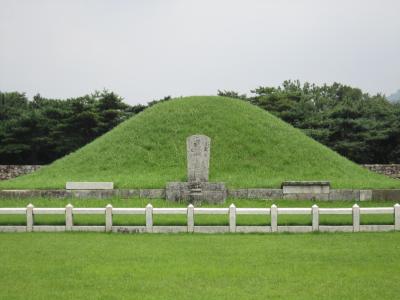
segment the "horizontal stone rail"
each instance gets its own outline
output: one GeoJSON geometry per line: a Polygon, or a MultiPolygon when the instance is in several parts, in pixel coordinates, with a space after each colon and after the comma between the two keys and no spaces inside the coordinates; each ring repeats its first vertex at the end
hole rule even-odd
{"type": "Polygon", "coordinates": [[[195,233],[249,233],[258,232],[262,233],[279,232],[291,232],[295,233],[312,232],[349,232],[372,231],[400,231],[400,205],[396,204],[392,207],[371,207],[361,208],[356,204],[351,208],[319,208],[316,204],[309,208],[278,208],[275,204],[268,208],[237,208],[233,203],[227,208],[196,208],[191,204],[185,208],[154,208],[150,203],[144,208],[113,208],[110,204],[103,208],[74,208],[70,203],[64,208],[37,208],[30,204],[25,208],[0,208],[0,215],[26,215],[26,226],[0,226],[0,232],[44,232],[77,231],[145,233],[177,233],[182,232],[195,233]],[[214,214],[225,215],[229,216],[229,226],[201,226],[195,225],[195,216],[202,214],[212,215],[214,214]],[[187,215],[187,226],[153,226],[153,216],[158,214],[169,215],[187,215]],[[312,226],[278,226],[278,215],[311,215],[312,221],[312,226]],[[394,216],[394,225],[360,225],[360,219],[362,214],[390,214],[394,216]],[[336,215],[338,214],[352,215],[353,224],[349,226],[328,226],[320,225],[319,215],[336,215]],[[248,214],[270,216],[270,225],[260,226],[237,226],[236,221],[237,215],[250,215],[248,214]],[[130,215],[132,214],[144,215],[146,220],[144,226],[113,226],[113,215],[130,215]],[[79,214],[104,215],[105,219],[105,226],[94,225],[90,226],[82,226],[74,225],[74,216],[79,214]],[[61,226],[47,225],[35,225],[34,221],[35,215],[65,215],[65,225],[61,226]]]}

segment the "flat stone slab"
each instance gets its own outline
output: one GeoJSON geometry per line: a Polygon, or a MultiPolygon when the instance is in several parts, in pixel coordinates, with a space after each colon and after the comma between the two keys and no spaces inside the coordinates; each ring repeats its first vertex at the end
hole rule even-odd
{"type": "Polygon", "coordinates": [[[328,181],[285,181],[282,183],[282,187],[285,186],[330,186],[330,182],[328,181]]]}
{"type": "Polygon", "coordinates": [[[191,183],[185,182],[169,182],[166,186],[166,199],[170,201],[186,201],[190,202],[194,204],[198,204],[202,202],[213,203],[224,203],[227,197],[227,190],[224,183],[212,182],[214,183],[206,182],[191,183]]]}
{"type": "Polygon", "coordinates": [[[346,189],[331,189],[329,195],[329,200],[360,200],[360,190],[346,189]]]}
{"type": "Polygon", "coordinates": [[[329,197],[330,193],[310,193],[304,192],[306,193],[289,193],[283,194],[283,199],[296,200],[329,200],[329,197]]]}
{"type": "Polygon", "coordinates": [[[283,194],[282,189],[274,189],[254,188],[250,188],[246,189],[228,189],[228,197],[229,197],[237,199],[283,199],[283,194]]]}
{"type": "Polygon", "coordinates": [[[372,200],[372,190],[360,190],[360,195],[359,200],[361,201],[365,201],[372,200]]]}
{"type": "Polygon", "coordinates": [[[67,182],[66,185],[66,190],[111,190],[115,187],[114,186],[113,182],[67,182]]]}
{"type": "Polygon", "coordinates": [[[330,182],[328,181],[286,181],[282,183],[283,194],[329,194],[330,190],[330,182]]]}
{"type": "MultiPolygon", "coordinates": [[[[370,195],[373,200],[389,200],[400,201],[400,190],[388,189],[379,189],[375,190],[372,190],[370,195]]],[[[367,200],[367,199],[369,195],[366,195],[367,191],[365,189],[364,194],[364,199],[361,200],[367,200]]]]}

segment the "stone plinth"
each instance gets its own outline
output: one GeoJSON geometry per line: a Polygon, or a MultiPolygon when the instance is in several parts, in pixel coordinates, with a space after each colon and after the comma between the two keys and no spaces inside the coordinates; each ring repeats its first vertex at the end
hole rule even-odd
{"type": "Polygon", "coordinates": [[[112,190],[113,188],[113,182],[67,182],[66,185],[66,189],[69,190],[112,190]]]}
{"type": "Polygon", "coordinates": [[[223,203],[227,196],[227,190],[224,183],[212,183],[208,182],[209,174],[210,150],[210,138],[204,135],[194,135],[187,138],[186,142],[187,146],[187,174],[188,182],[171,182],[166,184],[166,199],[170,201],[183,201],[198,204],[202,202],[213,203],[223,203]]]}
{"type": "Polygon", "coordinates": [[[203,182],[199,183],[181,182],[171,182],[167,183],[166,190],[166,199],[170,201],[183,201],[192,203],[197,204],[202,202],[213,203],[224,203],[226,199],[227,195],[227,190],[224,183],[217,183],[203,182]]]}
{"type": "Polygon", "coordinates": [[[330,190],[330,182],[326,181],[286,181],[282,183],[283,195],[290,194],[329,194],[330,190]]]}

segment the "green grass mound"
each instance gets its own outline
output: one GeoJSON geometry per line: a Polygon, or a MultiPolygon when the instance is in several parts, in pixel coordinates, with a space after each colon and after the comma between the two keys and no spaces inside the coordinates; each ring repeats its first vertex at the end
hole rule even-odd
{"type": "Polygon", "coordinates": [[[391,188],[400,187],[400,182],[368,171],[308,137],[300,131],[263,110],[243,101],[220,97],[186,97],[157,104],[125,122],[96,140],[75,152],[31,174],[0,183],[0,189],[37,189],[64,188],[66,181],[113,181],[116,188],[162,188],[169,181],[186,181],[186,137],[195,134],[205,134],[211,138],[211,154],[210,181],[224,181],[228,187],[237,188],[261,187],[278,188],[283,180],[330,180],[334,188],[391,188]]]}

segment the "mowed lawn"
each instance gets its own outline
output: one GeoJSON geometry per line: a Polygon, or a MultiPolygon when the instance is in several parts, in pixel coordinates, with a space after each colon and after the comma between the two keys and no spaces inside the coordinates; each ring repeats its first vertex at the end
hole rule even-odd
{"type": "Polygon", "coordinates": [[[119,234],[85,233],[34,233],[0,234],[0,299],[7,299],[266,299],[270,298],[287,299],[397,299],[400,292],[400,233],[277,234],[260,235],[250,234],[119,234]]]}
{"type": "MultiPolygon", "coordinates": [[[[0,299],[222,299],[264,299],[269,298],[296,299],[395,299],[400,294],[400,232],[381,233],[330,233],[291,234],[171,234],[75,233],[0,233],[0,299]]],[[[103,207],[109,203],[116,207],[143,207],[150,201],[143,199],[39,199],[1,199],[0,207],[23,207],[31,202],[37,207],[62,207],[70,202],[76,207],[103,207]]],[[[345,201],[229,200],[218,207],[227,207],[232,201],[239,207],[269,207],[274,203],[281,207],[310,207],[315,203],[322,207],[351,207],[355,202],[345,201]]],[[[228,217],[220,215],[214,216],[201,215],[195,217],[195,225],[228,225],[228,217]]],[[[311,216],[278,216],[279,225],[311,225],[311,216]]],[[[238,216],[237,225],[270,225],[269,216],[238,216]]],[[[393,224],[393,215],[361,215],[361,224],[393,224]]],[[[155,225],[186,225],[186,216],[154,216],[155,225]]],[[[116,225],[144,225],[144,216],[114,216],[113,221],[116,225]]],[[[352,225],[352,215],[342,216],[321,216],[321,224],[352,225]]],[[[89,216],[83,215],[73,218],[76,225],[91,225],[104,224],[104,215],[89,216]]],[[[43,215],[35,217],[35,224],[65,224],[64,215],[55,216],[43,215]]],[[[1,215],[0,225],[25,225],[25,216],[1,215]]],[[[154,199],[150,202],[156,207],[183,207],[187,204],[154,199]]],[[[388,201],[358,202],[361,207],[393,206],[394,202],[388,201]]]]}

